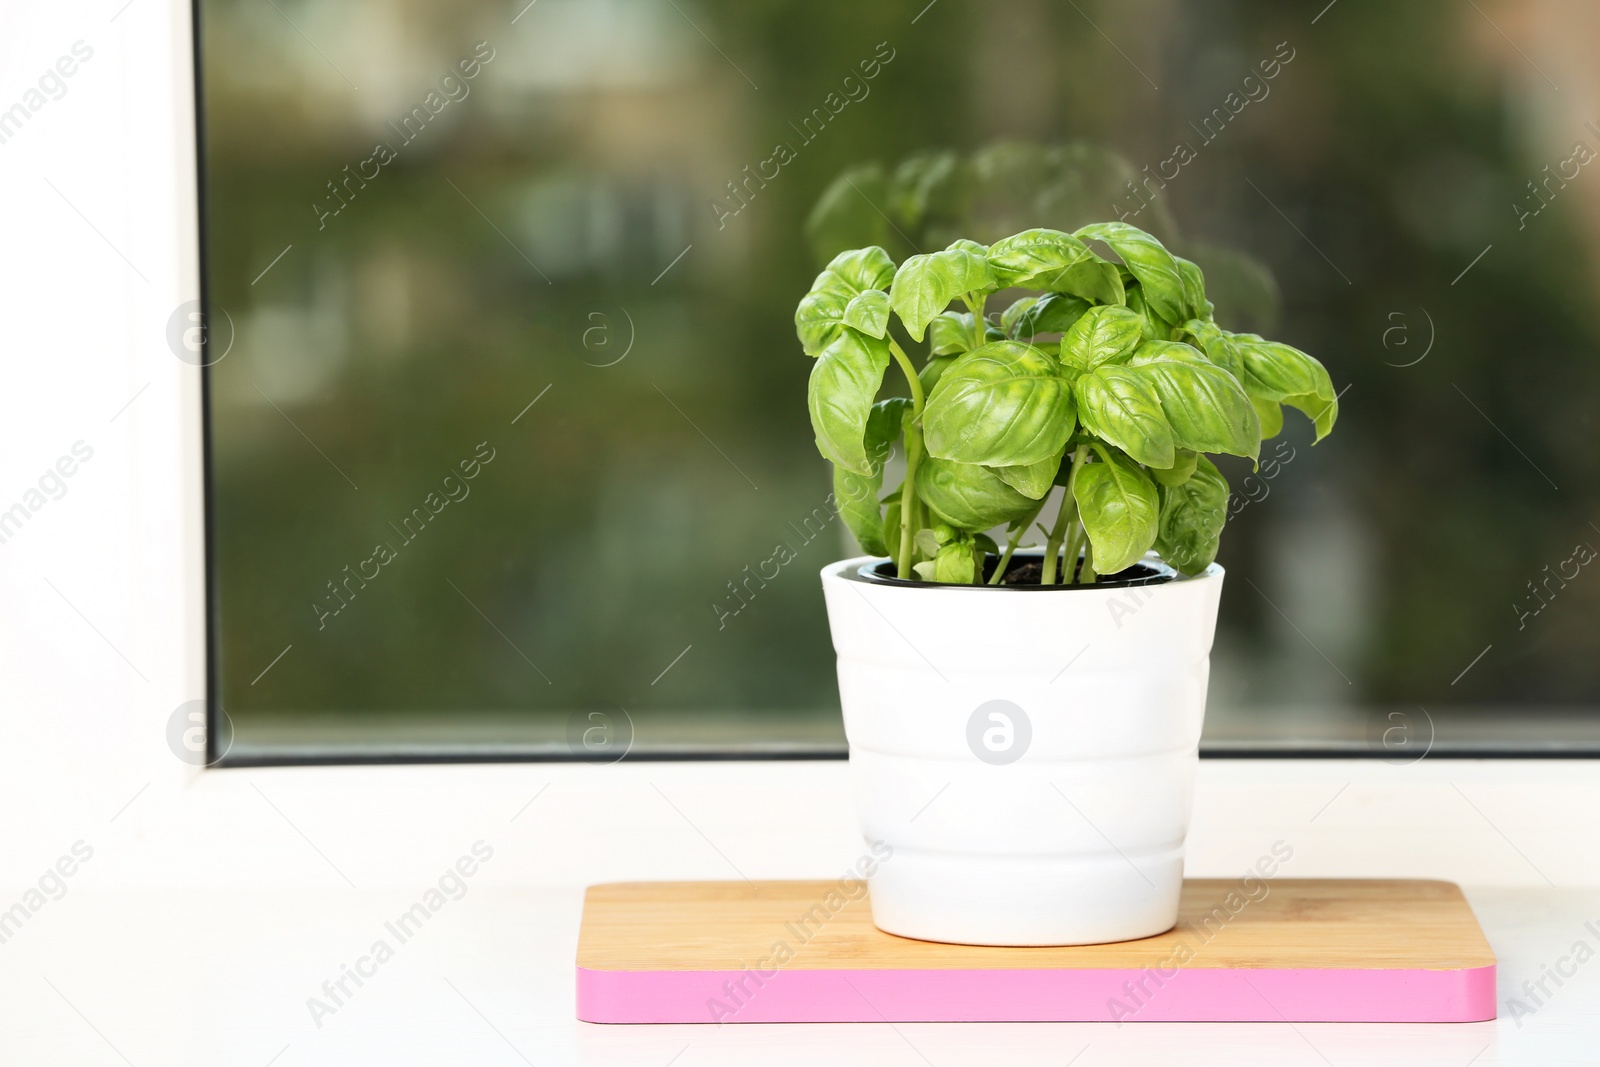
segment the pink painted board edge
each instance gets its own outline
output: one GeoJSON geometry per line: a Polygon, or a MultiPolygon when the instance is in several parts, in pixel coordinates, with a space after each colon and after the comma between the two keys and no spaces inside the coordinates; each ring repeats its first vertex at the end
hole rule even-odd
{"type": "Polygon", "coordinates": [[[1496,967],[1491,965],[1457,969],[1387,968],[1188,968],[1163,981],[1151,971],[1126,969],[874,969],[784,970],[765,977],[745,971],[632,971],[577,968],[577,1017],[593,1023],[926,1022],[1120,1021],[1379,1022],[1474,1022],[1496,1018],[1496,967]]]}

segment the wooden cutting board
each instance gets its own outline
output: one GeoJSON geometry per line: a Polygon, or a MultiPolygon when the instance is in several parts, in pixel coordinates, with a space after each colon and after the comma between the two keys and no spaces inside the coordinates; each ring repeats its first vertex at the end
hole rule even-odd
{"type": "Polygon", "coordinates": [[[1249,882],[1198,879],[1185,881],[1177,926],[1156,937],[1104,945],[1037,948],[963,946],[906,939],[877,930],[861,885],[819,881],[614,883],[587,890],[577,957],[577,1015],[583,1021],[613,1023],[997,1021],[1477,1021],[1495,1018],[1495,957],[1459,886],[1442,881],[1294,879],[1249,882]]]}

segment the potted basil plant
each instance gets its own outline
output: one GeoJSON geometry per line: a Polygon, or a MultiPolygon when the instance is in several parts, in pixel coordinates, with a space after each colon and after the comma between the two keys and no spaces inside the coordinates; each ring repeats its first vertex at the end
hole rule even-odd
{"type": "Polygon", "coordinates": [[[966,239],[897,264],[878,246],[840,253],[818,276],[796,311],[797,335],[814,362],[807,398],[818,449],[835,467],[835,502],[868,556],[837,562],[822,571],[862,831],[894,850],[869,881],[874,922],[889,933],[928,940],[1005,946],[1097,943],[1157,935],[1175,923],[1222,570],[1214,562],[1230,489],[1207,453],[1256,459],[1262,439],[1281,432],[1284,405],[1308,415],[1319,441],[1333,427],[1339,406],[1326,369],[1297,348],[1219,327],[1199,268],[1136,227],[1113,221],[1066,232],[1034,228],[986,246],[966,239]],[[884,487],[885,464],[896,449],[905,459],[901,484],[884,487]],[[898,368],[903,394],[879,400],[891,363],[898,368]],[[1017,292],[996,315],[989,301],[1004,290],[1017,292]],[[1042,548],[1021,547],[1031,529],[1043,536],[1042,548]]]}

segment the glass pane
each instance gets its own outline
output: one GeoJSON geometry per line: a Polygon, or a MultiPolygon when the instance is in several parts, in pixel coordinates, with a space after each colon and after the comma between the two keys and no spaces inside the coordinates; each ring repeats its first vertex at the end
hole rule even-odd
{"type": "Polygon", "coordinates": [[[836,687],[817,569],[857,549],[830,506],[830,472],[813,448],[793,306],[832,250],[873,241],[899,257],[950,241],[1124,216],[1202,265],[1223,326],[1281,337],[1323,360],[1342,394],[1338,430],[1319,446],[1297,412],[1257,469],[1224,463],[1235,493],[1219,560],[1230,572],[1213,665],[1207,739],[1213,750],[1342,744],[1406,759],[1420,747],[1596,745],[1600,660],[1589,653],[1600,592],[1591,570],[1600,364],[1594,357],[1600,99],[1590,84],[1600,13],[1582,5],[1173,3],[739,3],[728,0],[201,1],[215,659],[235,759],[391,754],[508,756],[843,751],[836,687]]]}

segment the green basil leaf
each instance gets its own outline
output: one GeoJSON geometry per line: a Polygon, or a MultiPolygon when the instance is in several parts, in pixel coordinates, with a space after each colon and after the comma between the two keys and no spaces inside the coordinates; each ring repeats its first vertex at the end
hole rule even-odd
{"type": "Polygon", "coordinates": [[[1274,438],[1282,431],[1284,423],[1281,404],[1278,402],[1252,397],[1251,402],[1258,416],[1261,428],[1261,435],[1263,440],[1274,438]]]}
{"type": "Polygon", "coordinates": [[[1085,531],[1093,548],[1095,570],[1103,575],[1115,574],[1137,562],[1153,545],[1158,534],[1160,504],[1155,484],[1134,462],[1118,453],[1096,447],[1095,451],[1102,461],[1083,465],[1077,472],[1073,490],[1085,531]]]}
{"type": "Polygon", "coordinates": [[[824,457],[858,474],[870,475],[874,469],[864,441],[869,415],[891,357],[886,341],[870,338],[848,327],[841,327],[842,333],[820,353],[809,380],[808,406],[818,449],[824,457]]]}
{"type": "Polygon", "coordinates": [[[916,492],[935,515],[959,529],[974,531],[985,530],[1012,520],[1037,509],[1037,503],[1012,488],[990,468],[927,456],[919,464],[915,478],[916,492]]]}
{"type": "Polygon", "coordinates": [[[873,338],[883,338],[887,331],[890,308],[887,294],[881,290],[869,289],[860,293],[850,300],[843,313],[843,323],[852,327],[873,338]]]}
{"type": "Polygon", "coordinates": [[[1284,403],[1301,411],[1313,420],[1316,430],[1315,441],[1319,441],[1331,431],[1338,414],[1337,396],[1328,373],[1321,363],[1304,352],[1282,343],[1267,341],[1254,334],[1232,334],[1232,340],[1242,353],[1244,369],[1243,385],[1250,396],[1284,403]]]}
{"type": "Polygon", "coordinates": [[[1152,468],[1149,472],[1160,487],[1174,487],[1184,484],[1195,472],[1199,457],[1197,452],[1179,447],[1176,451],[1174,465],[1169,468],[1152,468]]]}
{"type": "MultiPolygon", "coordinates": [[[[1287,345],[1268,341],[1255,334],[1237,333],[1228,335],[1243,356],[1244,370],[1243,383],[1250,395],[1280,401],[1289,396],[1314,394],[1327,379],[1326,372],[1311,357],[1287,345]]],[[[1325,386],[1331,396],[1331,381],[1325,386]]]]}
{"type": "Polygon", "coordinates": [[[1070,268],[1052,280],[1049,287],[1052,291],[1075,295],[1092,304],[1122,304],[1125,300],[1125,290],[1120,272],[1116,264],[1097,257],[1093,257],[1070,268]]]}
{"type": "Polygon", "coordinates": [[[931,355],[937,356],[968,351],[972,347],[973,315],[967,312],[943,311],[928,324],[928,334],[931,355]]]}
{"type": "MultiPolygon", "coordinates": [[[[912,409],[911,399],[903,397],[890,397],[873,405],[869,414],[863,437],[864,450],[874,470],[881,474],[882,466],[892,449],[893,444],[902,434],[904,420],[912,409]]],[[[874,495],[879,491],[875,486],[874,495]]]]}
{"type": "Polygon", "coordinates": [[[894,277],[895,267],[888,253],[882,247],[870,246],[842,252],[835,256],[813,282],[811,292],[827,290],[843,292],[849,297],[868,290],[886,288],[894,277]]]}
{"type": "Polygon", "coordinates": [[[1001,332],[1008,337],[1016,337],[1015,327],[1019,320],[1035,305],[1039,302],[1040,297],[1034,296],[1025,296],[1013,302],[1001,315],[1001,332]]]}
{"type": "Polygon", "coordinates": [[[1125,362],[1142,340],[1143,320],[1136,312],[1119,305],[1105,305],[1091,308],[1078,318],[1063,336],[1061,343],[1061,358],[1064,365],[1080,370],[1092,370],[1104,364],[1125,362]]]}
{"type": "Polygon", "coordinates": [[[1078,238],[1057,230],[1040,228],[1027,230],[994,243],[988,250],[988,260],[997,284],[1001,288],[1016,286],[1039,289],[1055,289],[1059,280],[1072,268],[1092,258],[1090,249],[1078,238]]]}
{"type": "Polygon", "coordinates": [[[891,305],[914,340],[921,342],[928,323],[958,297],[966,293],[991,291],[995,286],[986,258],[966,249],[949,249],[939,252],[912,256],[905,261],[894,275],[890,289],[891,305]]]}
{"type": "Polygon", "coordinates": [[[1092,307],[1088,301],[1068,293],[1051,292],[1045,294],[1025,310],[1016,322],[1016,330],[1010,331],[1013,337],[1030,339],[1040,333],[1065,333],[1092,307]]]}
{"type": "Polygon", "coordinates": [[[977,539],[971,533],[961,533],[939,546],[939,550],[933,558],[933,581],[961,585],[972,585],[978,575],[977,539]]]}
{"type": "Polygon", "coordinates": [[[1167,341],[1172,338],[1173,326],[1154,312],[1149,306],[1144,296],[1142,287],[1137,282],[1126,287],[1126,306],[1140,315],[1142,320],[1142,336],[1147,340],[1167,341]]]}
{"type": "Polygon", "coordinates": [[[934,560],[934,580],[938,582],[958,584],[972,584],[977,572],[972,539],[962,538],[941,546],[938,550],[934,560]]]}
{"type": "Polygon", "coordinates": [[[882,531],[882,540],[886,547],[885,555],[897,555],[901,538],[901,507],[898,489],[885,506],[882,531]]]}
{"type": "Polygon", "coordinates": [[[1182,257],[1173,257],[1180,273],[1186,314],[1188,317],[1208,320],[1212,318],[1213,304],[1206,298],[1203,273],[1197,264],[1182,257]]]}
{"type": "MultiPolygon", "coordinates": [[[[863,437],[863,446],[872,469],[871,475],[858,474],[834,463],[833,469],[834,499],[839,514],[867,554],[881,556],[889,554],[890,535],[886,532],[882,505],[878,498],[881,491],[883,467],[894,443],[901,435],[904,418],[911,408],[909,398],[897,397],[877,402],[870,411],[863,437]]],[[[896,502],[896,527],[899,522],[896,502]]],[[[897,530],[893,542],[898,545],[897,530]]]]}
{"type": "Polygon", "coordinates": [[[815,357],[839,336],[842,329],[844,312],[852,298],[847,294],[837,290],[826,289],[809,292],[800,302],[795,314],[796,331],[806,355],[815,357]]]}
{"type": "Polygon", "coordinates": [[[1006,483],[1030,499],[1041,500],[1049,493],[1061,468],[1065,447],[1061,453],[1037,463],[1022,465],[996,466],[994,470],[1006,483]]]}
{"type": "MultiPolygon", "coordinates": [[[[796,330],[806,354],[814,357],[839,337],[849,305],[862,293],[881,289],[890,283],[894,274],[893,262],[882,248],[876,246],[840,252],[814,280],[810,291],[800,302],[795,314],[796,330]]],[[[882,330],[872,336],[883,337],[882,330]]]]}
{"type": "Polygon", "coordinates": [[[1122,450],[1138,462],[1152,467],[1167,468],[1173,466],[1175,455],[1172,431],[1153,387],[1144,374],[1128,367],[1106,364],[1078,378],[1074,384],[1079,418],[1086,430],[1122,450]]]}
{"type": "Polygon", "coordinates": [[[884,556],[889,554],[884,537],[883,508],[875,496],[881,476],[865,476],[833,464],[834,501],[839,513],[866,555],[884,556]]]}
{"type": "Polygon", "coordinates": [[[1212,363],[1226,370],[1242,383],[1244,378],[1243,358],[1234,342],[1232,336],[1208,319],[1196,318],[1184,322],[1180,328],[1193,339],[1196,345],[1212,363]]]}
{"type": "Polygon", "coordinates": [[[955,362],[958,357],[954,355],[936,356],[929,360],[919,372],[918,377],[925,396],[930,395],[945,371],[955,362]]]}
{"type": "Polygon", "coordinates": [[[963,238],[959,238],[949,244],[946,250],[960,250],[969,252],[982,257],[987,257],[988,247],[977,242],[963,238]]]}
{"type": "Polygon", "coordinates": [[[1187,576],[1202,573],[1214,560],[1226,517],[1229,488],[1225,478],[1209,460],[1201,457],[1193,476],[1180,486],[1162,489],[1158,537],[1154,546],[1163,559],[1187,576]]]}
{"type": "Polygon", "coordinates": [[[1076,237],[1101,240],[1111,247],[1123,261],[1130,273],[1139,280],[1151,307],[1162,318],[1170,322],[1183,321],[1194,316],[1186,311],[1184,281],[1177,263],[1161,243],[1149,234],[1129,224],[1118,222],[1089,224],[1076,231],[1076,237]]]}
{"type": "Polygon", "coordinates": [[[1055,360],[1029,345],[1014,341],[995,341],[960,357],[943,374],[928,400],[921,420],[928,453],[939,458],[1001,466],[1032,464],[1061,453],[1076,423],[1071,388],[1055,360]]]}
{"type": "Polygon", "coordinates": [[[1147,341],[1136,350],[1127,365],[1144,373],[1154,384],[1158,400],[1170,426],[1175,446],[1206,453],[1225,453],[1253,459],[1259,455],[1260,423],[1248,396],[1233,376],[1205,359],[1197,350],[1179,342],[1147,341]]]}

